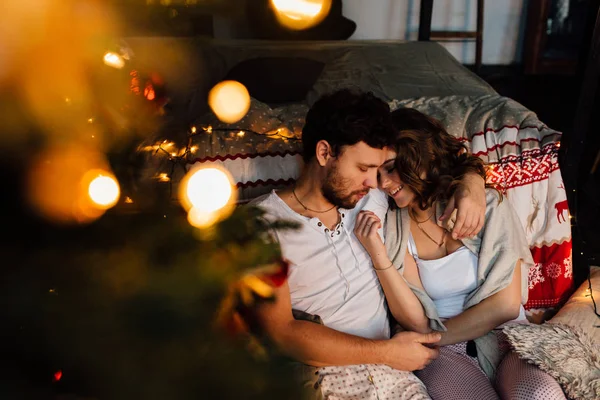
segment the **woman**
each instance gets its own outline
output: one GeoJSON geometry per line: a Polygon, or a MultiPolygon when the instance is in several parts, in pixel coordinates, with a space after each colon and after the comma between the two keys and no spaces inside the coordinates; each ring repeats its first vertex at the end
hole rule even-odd
{"type": "Polygon", "coordinates": [[[386,239],[385,247],[377,231],[382,222],[372,213],[363,210],[357,219],[355,234],[372,257],[374,267],[384,290],[391,313],[404,329],[425,333],[434,330],[442,332],[440,357],[416,375],[425,383],[432,399],[498,399],[498,394],[504,399],[565,399],[564,394],[555,380],[542,371],[518,359],[505,342],[500,329],[507,322],[526,322],[523,306],[527,299],[527,271],[532,262],[520,222],[509,204],[497,190],[488,187],[485,225],[476,237],[459,240],[449,235],[452,221],[443,224],[437,220],[464,172],[476,170],[485,179],[484,162],[467,152],[463,144],[448,134],[439,122],[413,109],[399,109],[392,114],[397,132],[392,155],[379,170],[379,187],[390,196],[391,209],[387,216],[386,239]]]}

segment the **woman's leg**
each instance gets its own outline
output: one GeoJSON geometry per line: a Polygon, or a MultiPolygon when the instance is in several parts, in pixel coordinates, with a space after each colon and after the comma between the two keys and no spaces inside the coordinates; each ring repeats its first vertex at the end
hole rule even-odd
{"type": "Polygon", "coordinates": [[[440,348],[440,356],[430,364],[423,371],[416,371],[415,374],[422,380],[426,387],[429,394],[433,400],[497,400],[499,398],[491,383],[479,366],[477,360],[466,354],[466,342],[440,348]]]}
{"type": "Polygon", "coordinates": [[[566,398],[559,384],[548,374],[531,364],[518,358],[517,354],[512,351],[505,356],[498,369],[496,380],[496,387],[498,392],[503,400],[565,400],[566,398]]]}

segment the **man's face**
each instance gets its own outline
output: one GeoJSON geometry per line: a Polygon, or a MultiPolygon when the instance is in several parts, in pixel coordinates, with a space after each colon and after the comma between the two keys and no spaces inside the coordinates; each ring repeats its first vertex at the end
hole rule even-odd
{"type": "Polygon", "coordinates": [[[387,150],[372,148],[362,141],[354,145],[344,147],[340,153],[336,158],[332,158],[329,164],[327,174],[321,189],[324,196],[328,201],[337,206],[348,209],[354,208],[360,199],[361,199],[368,193],[370,189],[377,187],[377,169],[386,159],[387,150]]]}

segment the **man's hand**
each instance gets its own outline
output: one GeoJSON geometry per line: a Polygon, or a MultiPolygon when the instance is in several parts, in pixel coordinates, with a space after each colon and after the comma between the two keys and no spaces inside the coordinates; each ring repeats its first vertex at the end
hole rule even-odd
{"type": "Polygon", "coordinates": [[[456,221],[452,230],[452,236],[455,240],[475,236],[482,228],[485,220],[486,200],[485,182],[480,176],[473,174],[467,174],[463,179],[450,199],[444,212],[439,219],[443,221],[450,217],[455,208],[458,210],[456,221]]]}
{"type": "Polygon", "coordinates": [[[430,333],[404,332],[400,332],[395,335],[387,342],[386,355],[386,364],[395,369],[407,371],[421,370],[439,356],[439,350],[435,345],[441,338],[441,334],[434,332],[430,333]]]}

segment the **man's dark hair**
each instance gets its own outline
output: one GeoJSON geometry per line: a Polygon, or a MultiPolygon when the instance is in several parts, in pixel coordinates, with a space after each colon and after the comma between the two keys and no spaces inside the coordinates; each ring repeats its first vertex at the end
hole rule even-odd
{"type": "Polygon", "coordinates": [[[394,135],[394,131],[389,107],[387,103],[376,97],[371,93],[358,92],[347,89],[342,89],[333,93],[325,95],[315,102],[308,112],[303,130],[303,158],[306,163],[316,156],[316,144],[321,140],[327,141],[332,148],[333,156],[338,156],[345,146],[354,145],[362,141],[371,147],[380,149],[386,147],[394,135]]]}

